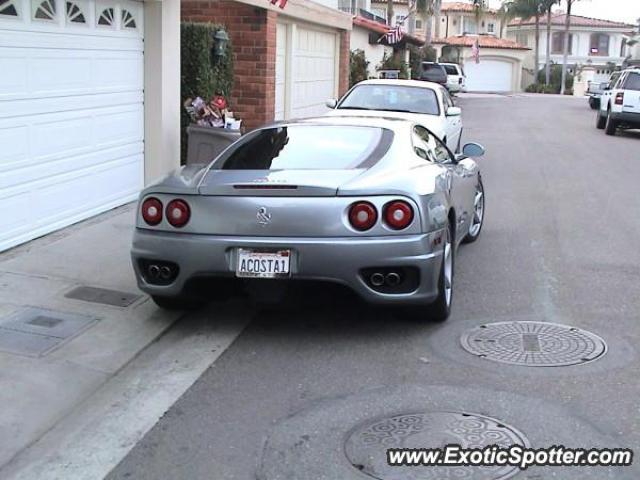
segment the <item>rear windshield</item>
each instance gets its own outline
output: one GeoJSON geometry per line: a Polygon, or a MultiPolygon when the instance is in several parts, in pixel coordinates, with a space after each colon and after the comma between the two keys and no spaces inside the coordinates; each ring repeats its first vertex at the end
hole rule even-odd
{"type": "Polygon", "coordinates": [[[640,91],[640,74],[636,73],[630,73],[627,78],[625,82],[624,89],[629,90],[640,91]]]}
{"type": "Polygon", "coordinates": [[[423,63],[422,66],[423,71],[441,71],[442,66],[438,64],[433,64],[423,63]]]}
{"type": "Polygon", "coordinates": [[[227,170],[333,169],[354,169],[366,162],[382,142],[385,130],[376,127],[308,125],[294,125],[268,128],[252,132],[239,142],[235,149],[228,150],[212,165],[212,169],[227,170]]]}
{"type": "Polygon", "coordinates": [[[445,65],[444,67],[448,75],[458,75],[458,72],[457,67],[453,66],[445,65]]]}
{"type": "Polygon", "coordinates": [[[337,109],[351,109],[414,113],[436,115],[440,114],[436,92],[432,89],[424,87],[414,87],[395,85],[387,85],[364,84],[352,89],[339,105],[337,109]]]}

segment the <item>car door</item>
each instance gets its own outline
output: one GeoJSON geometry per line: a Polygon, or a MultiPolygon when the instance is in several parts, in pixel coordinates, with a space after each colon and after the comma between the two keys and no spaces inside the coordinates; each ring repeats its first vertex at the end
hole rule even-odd
{"type": "Polygon", "coordinates": [[[443,101],[443,111],[445,118],[446,127],[445,128],[447,140],[447,145],[450,150],[455,152],[457,150],[462,130],[462,115],[452,116],[447,116],[446,113],[449,107],[455,106],[453,100],[448,92],[443,88],[441,92],[443,101]]]}
{"type": "Polygon", "coordinates": [[[625,112],[640,114],[640,73],[636,72],[629,72],[624,80],[624,82],[621,86],[624,92],[623,107],[622,111],[625,112]]]}
{"type": "Polygon", "coordinates": [[[620,78],[620,73],[614,73],[610,78],[610,80],[602,93],[600,105],[600,109],[605,112],[608,110],[611,100],[612,91],[616,83],[620,78]]]}
{"type": "Polygon", "coordinates": [[[478,173],[478,167],[475,161],[469,158],[462,158],[458,160],[442,141],[425,128],[417,124],[414,128],[415,134],[426,148],[426,159],[445,167],[447,171],[447,184],[451,205],[453,205],[456,213],[456,239],[460,240],[466,236],[473,216],[478,173]]]}

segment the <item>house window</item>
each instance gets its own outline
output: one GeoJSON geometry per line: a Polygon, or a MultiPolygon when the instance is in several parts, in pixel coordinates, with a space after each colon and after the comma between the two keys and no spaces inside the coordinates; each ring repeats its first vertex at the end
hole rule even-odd
{"type": "Polygon", "coordinates": [[[402,25],[404,21],[405,17],[406,16],[401,15],[397,15],[395,18],[395,25],[402,25]]]}
{"type": "Polygon", "coordinates": [[[626,51],[627,39],[623,39],[621,43],[620,57],[626,57],[626,51]]]}
{"type": "Polygon", "coordinates": [[[71,23],[83,24],[86,23],[85,17],[79,5],[73,2],[67,1],[66,4],[66,9],[67,21],[71,23]]]}
{"type": "Polygon", "coordinates": [[[56,14],[56,7],[55,0],[43,0],[45,1],[36,0],[35,2],[31,2],[34,8],[33,18],[38,20],[51,21],[55,20],[56,14]]]}
{"type": "Polygon", "coordinates": [[[0,16],[9,16],[18,17],[18,8],[15,0],[0,0],[0,16]]]}
{"type": "Polygon", "coordinates": [[[516,42],[521,45],[527,47],[529,46],[528,43],[529,36],[527,34],[517,33],[516,36],[516,42]]]}
{"type": "Polygon", "coordinates": [[[495,24],[493,23],[488,23],[487,26],[487,32],[490,33],[495,33],[495,24]]]}
{"type": "MultiPolygon", "coordinates": [[[[552,35],[552,39],[551,54],[563,54],[564,52],[565,32],[554,32],[552,35]]],[[[571,54],[573,50],[573,34],[569,34],[569,41],[568,52],[571,54]]]]}
{"type": "Polygon", "coordinates": [[[127,29],[136,29],[136,23],[134,18],[132,14],[127,10],[123,9],[122,12],[122,17],[121,22],[122,28],[127,29]]]}
{"type": "Polygon", "coordinates": [[[100,26],[105,26],[112,27],[115,25],[114,18],[114,8],[105,8],[100,14],[96,23],[100,26]]]}
{"type": "Polygon", "coordinates": [[[464,20],[463,29],[463,33],[476,34],[478,33],[478,27],[476,22],[475,19],[465,17],[464,20]]]}
{"type": "Polygon", "coordinates": [[[415,30],[418,31],[422,30],[423,26],[422,21],[423,20],[417,19],[415,21],[415,30]]]}
{"type": "Polygon", "coordinates": [[[590,42],[590,56],[609,56],[609,35],[599,33],[595,33],[591,35],[590,42]]]}

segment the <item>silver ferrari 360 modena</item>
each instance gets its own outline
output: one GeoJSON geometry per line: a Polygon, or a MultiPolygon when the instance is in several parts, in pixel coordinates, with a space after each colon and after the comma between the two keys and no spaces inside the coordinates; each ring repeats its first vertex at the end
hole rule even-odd
{"type": "Polygon", "coordinates": [[[360,117],[320,117],[269,125],[251,132],[234,143],[208,165],[193,165],[182,168],[141,192],[132,249],[132,259],[139,286],[164,308],[180,308],[193,301],[194,287],[200,280],[218,280],[221,285],[283,281],[316,280],[339,283],[352,289],[367,302],[406,307],[421,317],[444,321],[449,315],[452,302],[455,252],[462,242],[473,242],[480,236],[484,215],[484,192],[478,164],[470,157],[483,155],[484,149],[475,143],[465,145],[462,154],[454,155],[441,140],[420,124],[404,119],[360,117]]]}

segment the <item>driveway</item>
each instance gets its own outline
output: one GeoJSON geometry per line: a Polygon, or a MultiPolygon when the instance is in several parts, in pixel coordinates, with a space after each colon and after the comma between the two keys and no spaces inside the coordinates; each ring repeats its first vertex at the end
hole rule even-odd
{"type": "MultiPolygon", "coordinates": [[[[113,471],[110,479],[222,479],[278,478],[347,480],[372,478],[353,468],[342,470],[352,445],[354,428],[383,417],[431,411],[468,412],[498,420],[538,448],[561,444],[572,447],[640,447],[639,360],[636,347],[640,342],[640,202],[638,194],[640,134],[608,137],[594,127],[594,114],[582,99],[520,96],[460,99],[464,112],[465,138],[483,143],[488,153],[481,161],[487,198],[487,216],[481,240],[460,249],[456,264],[456,291],[452,316],[445,324],[419,323],[398,318],[395,312],[365,307],[347,295],[307,289],[297,303],[272,311],[256,310],[248,327],[113,471]],[[561,367],[512,366],[471,355],[461,347],[460,336],[488,322],[537,321],[569,325],[600,335],[609,347],[605,355],[593,362],[561,367]]],[[[636,466],[624,469],[536,467],[516,474],[514,479],[640,479],[636,466]]],[[[423,436],[426,447],[439,445],[443,439],[423,436]]],[[[491,473],[471,478],[507,478],[491,473]]],[[[423,472],[418,478],[437,478],[423,472]]]]}

